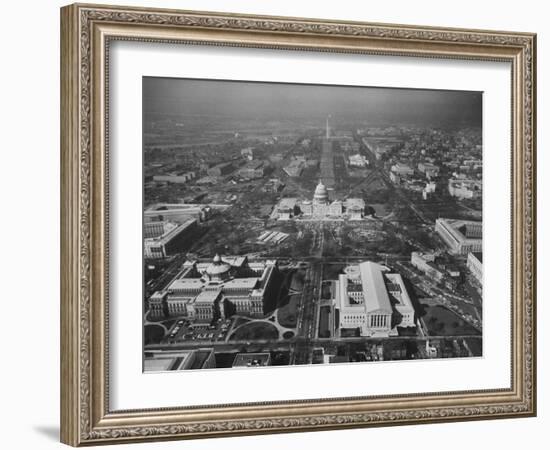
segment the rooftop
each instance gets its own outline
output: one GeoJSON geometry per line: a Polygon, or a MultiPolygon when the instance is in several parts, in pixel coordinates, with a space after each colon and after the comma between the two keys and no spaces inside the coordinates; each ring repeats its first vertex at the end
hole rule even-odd
{"type": "Polygon", "coordinates": [[[278,209],[292,209],[294,208],[297,201],[297,199],[295,198],[284,198],[280,201],[278,209]]]}
{"type": "Polygon", "coordinates": [[[270,365],[271,360],[270,353],[238,353],[235,358],[232,367],[257,367],[266,366],[270,365]]]}
{"type": "Polygon", "coordinates": [[[168,242],[176,236],[191,226],[196,223],[196,219],[190,218],[184,222],[179,225],[167,222],[165,226],[165,233],[160,236],[152,238],[145,238],[145,241],[151,243],[157,243],[164,244],[168,242]]]}
{"type": "Polygon", "coordinates": [[[483,262],[483,253],[481,252],[473,252],[473,256],[481,263],[483,262]]]}
{"type": "Polygon", "coordinates": [[[218,298],[221,294],[221,290],[204,290],[199,293],[195,299],[195,303],[214,303],[218,298]]]}
{"type": "Polygon", "coordinates": [[[359,265],[363,286],[367,313],[380,310],[391,313],[392,310],[384,279],[382,272],[382,266],[376,263],[370,262],[364,262],[359,265]]]}

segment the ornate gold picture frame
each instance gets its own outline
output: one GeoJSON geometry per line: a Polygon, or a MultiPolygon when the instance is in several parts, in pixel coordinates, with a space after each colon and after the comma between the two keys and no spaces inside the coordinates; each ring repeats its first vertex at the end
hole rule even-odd
{"type": "Polygon", "coordinates": [[[222,436],[335,429],[344,428],[533,416],[536,412],[536,279],[536,160],[535,99],[536,77],[536,35],[528,33],[440,28],[263,16],[75,4],[61,8],[61,441],[74,446],[168,439],[187,439],[222,436]],[[511,64],[512,132],[512,212],[511,387],[504,389],[329,399],[299,400],[199,407],[114,411],[109,407],[108,260],[108,162],[108,61],[110,44],[118,40],[169,43],[198,43],[206,45],[397,56],[507,62],[511,64]]]}

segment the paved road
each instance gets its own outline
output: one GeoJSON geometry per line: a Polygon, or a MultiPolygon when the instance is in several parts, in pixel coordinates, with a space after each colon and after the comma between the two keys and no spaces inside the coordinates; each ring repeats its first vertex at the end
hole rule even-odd
{"type": "MultiPolygon", "coordinates": [[[[440,340],[444,339],[448,340],[463,339],[482,339],[482,336],[474,335],[435,335],[426,337],[416,336],[395,336],[380,338],[368,337],[332,338],[317,338],[313,339],[297,338],[287,341],[236,341],[226,342],[222,341],[210,342],[183,342],[171,344],[152,344],[145,346],[145,351],[174,351],[214,347],[216,352],[224,352],[239,351],[242,347],[246,347],[249,352],[251,348],[255,351],[293,351],[296,347],[307,350],[325,345],[360,343],[376,343],[388,341],[415,341],[424,342],[427,340],[440,340]],[[253,349],[258,346],[259,350],[253,349]]],[[[298,357],[295,361],[301,361],[298,357]]],[[[301,355],[302,358],[308,355],[301,355]]]]}
{"type": "Polygon", "coordinates": [[[161,276],[157,278],[154,282],[147,286],[145,291],[146,297],[148,297],[157,291],[164,289],[168,284],[175,276],[181,269],[181,267],[185,260],[186,256],[185,254],[180,254],[175,256],[173,260],[167,268],[163,272],[161,276]]]}
{"type": "Polygon", "coordinates": [[[391,181],[387,172],[383,167],[383,164],[378,161],[374,153],[367,144],[366,145],[359,136],[355,135],[355,139],[365,151],[374,168],[373,172],[377,173],[389,189],[403,201],[413,212],[422,223],[431,224],[433,221],[428,220],[418,208],[401,189],[396,188],[394,184],[391,181]]]}

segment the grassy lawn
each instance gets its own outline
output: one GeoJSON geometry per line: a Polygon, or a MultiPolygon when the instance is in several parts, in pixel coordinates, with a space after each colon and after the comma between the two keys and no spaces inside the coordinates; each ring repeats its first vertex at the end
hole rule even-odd
{"type": "Polygon", "coordinates": [[[233,328],[237,328],[239,326],[243,324],[251,321],[252,320],[244,317],[236,317],[238,318],[234,319],[233,328]]]}
{"type": "Polygon", "coordinates": [[[482,356],[482,341],[481,339],[473,338],[467,338],[465,340],[469,348],[472,352],[474,356],[482,356]]]}
{"type": "Polygon", "coordinates": [[[341,264],[338,263],[334,264],[324,264],[323,267],[323,280],[337,280],[339,275],[339,274],[343,273],[343,269],[348,265],[344,264],[341,264]]]}
{"type": "Polygon", "coordinates": [[[264,322],[259,322],[254,321],[244,325],[233,333],[230,338],[230,340],[247,340],[251,341],[260,340],[277,340],[279,337],[279,333],[276,327],[268,323],[264,322]]]}
{"type": "Polygon", "coordinates": [[[295,291],[301,291],[303,288],[304,281],[305,275],[305,270],[303,269],[299,269],[294,272],[290,283],[290,289],[291,289],[295,291]]]}
{"type": "Polygon", "coordinates": [[[146,325],[144,328],[144,340],[146,345],[157,343],[161,341],[164,336],[164,330],[161,326],[155,325],[146,325]]]}
{"type": "Polygon", "coordinates": [[[426,308],[426,314],[423,318],[430,335],[438,335],[442,336],[455,335],[479,335],[479,332],[473,327],[456,315],[447,309],[441,306],[434,306],[426,308]]]}
{"type": "Polygon", "coordinates": [[[300,295],[291,295],[287,304],[277,310],[277,315],[278,321],[280,325],[289,328],[295,328],[297,324],[297,310],[299,302],[300,295]]]}

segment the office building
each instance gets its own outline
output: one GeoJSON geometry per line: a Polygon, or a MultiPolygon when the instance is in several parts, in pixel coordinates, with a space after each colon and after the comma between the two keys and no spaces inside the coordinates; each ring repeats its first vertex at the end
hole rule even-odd
{"type": "Polygon", "coordinates": [[[458,179],[450,179],[448,182],[448,191],[451,196],[456,197],[460,199],[470,199],[477,198],[481,197],[482,193],[482,183],[480,180],[458,179]]]}
{"type": "Polygon", "coordinates": [[[144,229],[145,236],[144,241],[144,257],[152,259],[165,258],[186,249],[192,241],[198,228],[196,219],[189,219],[185,222],[178,224],[167,221],[160,222],[161,226],[156,223],[146,223],[144,229]]]}
{"type": "Polygon", "coordinates": [[[444,272],[437,267],[435,263],[435,255],[433,254],[417,252],[411,252],[411,265],[418,269],[431,278],[435,281],[439,282],[443,280],[445,276],[444,272]]]}
{"type": "Polygon", "coordinates": [[[359,330],[360,336],[386,337],[399,334],[396,327],[415,327],[415,316],[412,304],[401,275],[389,272],[385,267],[373,262],[364,262],[357,265],[348,266],[339,277],[336,287],[335,307],[339,318],[339,331],[352,329],[359,330]]]}
{"type": "Polygon", "coordinates": [[[467,261],[467,266],[468,268],[479,283],[483,283],[483,269],[482,252],[472,252],[468,254],[467,261]]]}
{"type": "Polygon", "coordinates": [[[465,255],[470,252],[482,252],[482,222],[462,220],[456,220],[439,218],[441,219],[436,219],[435,226],[435,230],[447,245],[451,254],[461,254],[465,255]]]}
{"type": "Polygon", "coordinates": [[[413,175],[414,173],[414,169],[413,169],[409,166],[403,163],[397,163],[391,167],[391,172],[401,177],[413,175]]]}
{"type": "Polygon", "coordinates": [[[207,169],[207,174],[210,176],[217,177],[227,175],[231,173],[234,169],[234,168],[231,162],[224,162],[226,163],[221,163],[213,166],[207,169]]]}
{"type": "Polygon", "coordinates": [[[248,179],[262,178],[265,174],[266,168],[263,162],[258,160],[252,160],[247,163],[241,168],[240,168],[238,172],[239,176],[243,178],[248,179]]]}
{"type": "Polygon", "coordinates": [[[203,222],[207,220],[215,209],[219,209],[223,210],[230,205],[218,205],[212,206],[208,205],[189,203],[191,204],[181,203],[170,204],[168,203],[156,203],[146,208],[144,212],[144,223],[168,221],[180,224],[186,222],[190,219],[195,219],[199,222],[203,222]]]}
{"type": "Polygon", "coordinates": [[[182,173],[178,174],[174,174],[158,175],[153,176],[153,181],[159,182],[163,182],[183,184],[194,179],[196,175],[195,172],[190,171],[182,173]]]}
{"type": "Polygon", "coordinates": [[[200,348],[202,349],[177,351],[146,351],[146,355],[144,359],[144,372],[157,372],[204,369],[216,368],[215,354],[212,348],[200,348]]]}

